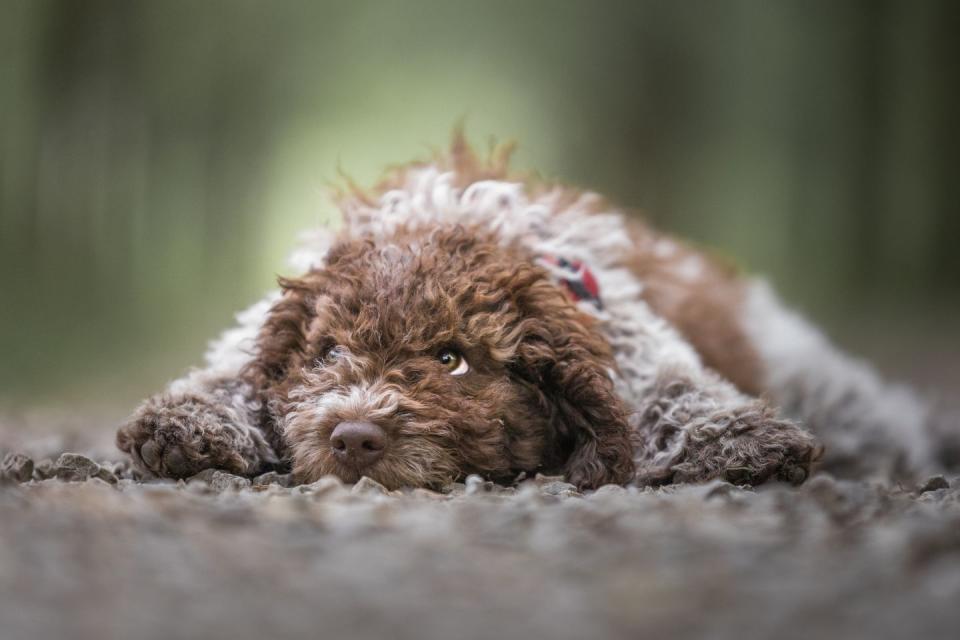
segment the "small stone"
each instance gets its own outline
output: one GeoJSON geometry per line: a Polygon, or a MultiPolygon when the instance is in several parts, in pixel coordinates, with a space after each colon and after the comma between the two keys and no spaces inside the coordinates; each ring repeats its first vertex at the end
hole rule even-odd
{"type": "Polygon", "coordinates": [[[119,463],[115,463],[113,471],[116,476],[121,479],[134,479],[135,468],[128,462],[121,462],[119,463]]]}
{"type": "Polygon", "coordinates": [[[386,495],[389,493],[388,489],[381,484],[364,475],[351,489],[351,493],[355,494],[386,495]]]}
{"type": "Polygon", "coordinates": [[[221,492],[227,490],[239,490],[250,487],[250,480],[246,478],[223,472],[218,475],[214,476],[210,483],[211,488],[216,491],[221,492]]]}
{"type": "Polygon", "coordinates": [[[292,478],[291,474],[280,474],[274,471],[270,471],[254,478],[252,482],[254,487],[265,487],[274,484],[287,488],[292,485],[292,478]]]}
{"type": "Polygon", "coordinates": [[[205,495],[217,493],[207,480],[200,480],[189,482],[182,479],[177,480],[175,485],[178,490],[181,490],[194,495],[205,495]]]}
{"type": "Polygon", "coordinates": [[[493,487],[493,482],[485,482],[481,476],[475,474],[471,474],[466,478],[465,487],[465,495],[474,495],[492,491],[493,487]]]}
{"type": "Polygon", "coordinates": [[[533,507],[552,502],[558,502],[559,498],[553,495],[541,493],[540,489],[535,480],[531,479],[524,482],[518,487],[514,498],[517,504],[533,507]]]}
{"type": "Polygon", "coordinates": [[[214,478],[214,474],[221,473],[216,469],[210,468],[202,471],[194,475],[187,479],[188,482],[203,482],[208,483],[214,478]]]}
{"type": "Polygon", "coordinates": [[[109,471],[118,479],[122,478],[127,479],[131,478],[131,469],[129,461],[106,461],[99,463],[101,468],[109,471]]]}
{"type": "Polygon", "coordinates": [[[12,453],[5,456],[0,464],[0,480],[7,480],[17,482],[27,482],[32,478],[34,469],[34,463],[32,459],[22,454],[16,454],[12,453]]]}
{"type": "Polygon", "coordinates": [[[115,473],[110,469],[106,467],[101,466],[99,470],[94,477],[95,478],[110,484],[113,485],[117,484],[118,479],[115,473]]]}
{"type": "Polygon", "coordinates": [[[784,479],[792,485],[799,485],[803,483],[808,476],[808,470],[798,466],[793,466],[786,470],[784,479]]]}
{"type": "Polygon", "coordinates": [[[302,494],[307,494],[315,496],[323,496],[333,493],[341,493],[345,491],[343,483],[338,477],[331,475],[324,476],[312,483],[296,487],[295,491],[302,494]]]}
{"type": "Polygon", "coordinates": [[[936,475],[927,479],[918,489],[918,493],[922,494],[928,492],[935,491],[941,489],[946,489],[950,487],[949,482],[941,475],[936,475]]]}
{"type": "Polygon", "coordinates": [[[56,465],[51,459],[47,458],[42,460],[34,466],[34,479],[39,481],[49,479],[56,475],[56,465]]]}
{"type": "Polygon", "coordinates": [[[206,483],[213,491],[218,492],[229,490],[239,490],[250,487],[250,481],[249,479],[238,476],[216,469],[207,469],[191,477],[187,481],[187,485],[197,482],[206,483]]]}
{"type": "Polygon", "coordinates": [[[816,474],[801,486],[800,491],[803,492],[823,496],[832,496],[838,493],[839,489],[836,479],[831,475],[825,472],[821,472],[816,474]]]}
{"type": "Polygon", "coordinates": [[[514,496],[517,492],[517,487],[513,486],[505,486],[489,481],[484,484],[484,488],[487,493],[497,496],[514,496]]]}
{"type": "Polygon", "coordinates": [[[64,453],[58,459],[55,464],[56,469],[55,473],[57,478],[62,481],[85,481],[92,477],[96,476],[100,469],[99,465],[91,459],[79,454],[73,453],[64,453]]]}
{"type": "Polygon", "coordinates": [[[545,494],[563,497],[569,497],[580,496],[580,493],[574,485],[563,481],[551,481],[540,486],[540,491],[545,494]]]}
{"type": "Polygon", "coordinates": [[[591,495],[593,497],[602,497],[620,495],[626,491],[625,487],[615,484],[608,484],[600,487],[593,491],[591,495]]]}
{"type": "Polygon", "coordinates": [[[443,494],[453,496],[459,496],[464,494],[467,486],[463,483],[457,482],[452,482],[454,483],[449,483],[440,488],[440,492],[443,494]]]}
{"type": "Polygon", "coordinates": [[[702,496],[704,500],[726,497],[733,495],[741,490],[738,486],[726,481],[717,479],[698,488],[702,491],[702,496]]]}
{"type": "Polygon", "coordinates": [[[533,480],[533,481],[537,486],[541,486],[555,482],[560,482],[564,481],[564,476],[560,475],[546,475],[537,473],[533,480]]]}

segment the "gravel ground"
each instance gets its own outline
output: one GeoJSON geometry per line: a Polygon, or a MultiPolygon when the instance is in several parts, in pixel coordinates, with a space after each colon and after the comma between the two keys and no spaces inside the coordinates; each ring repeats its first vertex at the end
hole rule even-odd
{"type": "Polygon", "coordinates": [[[437,493],[422,490],[390,492],[367,480],[349,487],[330,477],[308,486],[289,487],[287,477],[268,474],[252,482],[216,471],[185,482],[141,482],[112,448],[110,433],[39,417],[48,429],[0,430],[0,640],[48,638],[401,638],[634,638],[646,636],[732,638],[960,638],[960,478],[936,477],[914,487],[894,487],[842,481],[820,473],[798,488],[775,484],[749,490],[722,483],[643,490],[608,487],[583,496],[557,478],[538,478],[505,489],[474,479],[437,493]]]}

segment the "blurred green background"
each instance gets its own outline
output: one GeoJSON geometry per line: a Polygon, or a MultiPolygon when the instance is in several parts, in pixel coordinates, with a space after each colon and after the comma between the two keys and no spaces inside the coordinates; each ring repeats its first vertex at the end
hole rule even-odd
{"type": "Polygon", "coordinates": [[[411,159],[445,143],[454,122],[465,116],[469,135],[482,146],[492,136],[520,141],[517,165],[604,192],[626,206],[642,209],[659,225],[721,249],[755,272],[768,274],[787,298],[853,349],[877,360],[891,373],[934,388],[948,388],[960,375],[960,281],[958,164],[960,96],[960,2],[946,1],[733,0],[600,2],[546,1],[266,1],[0,0],[0,407],[115,405],[122,410],[199,360],[205,342],[270,287],[299,231],[331,215],[323,191],[340,167],[361,182],[373,180],[384,165],[411,159]]]}

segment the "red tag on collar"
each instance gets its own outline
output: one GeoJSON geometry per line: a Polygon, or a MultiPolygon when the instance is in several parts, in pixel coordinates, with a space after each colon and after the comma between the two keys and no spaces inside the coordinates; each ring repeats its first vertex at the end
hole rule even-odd
{"type": "Polygon", "coordinates": [[[603,309],[598,283],[593,273],[583,262],[576,260],[568,260],[561,257],[546,255],[541,255],[540,259],[549,266],[561,285],[573,301],[578,302],[584,301],[592,303],[599,309],[603,309]]]}

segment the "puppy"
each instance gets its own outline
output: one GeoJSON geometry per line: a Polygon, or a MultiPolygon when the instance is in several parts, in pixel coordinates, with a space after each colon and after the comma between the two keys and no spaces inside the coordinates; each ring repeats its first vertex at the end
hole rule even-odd
{"type": "Polygon", "coordinates": [[[365,475],[389,487],[438,487],[473,473],[504,483],[523,473],[560,473],[581,489],[610,483],[643,485],[723,479],[753,485],[772,478],[801,483],[827,446],[823,464],[846,475],[891,477],[933,467],[934,441],[927,427],[927,408],[907,390],[887,386],[867,367],[836,351],[818,331],[781,305],[767,285],[740,277],[729,265],[626,216],[597,195],[528,179],[508,171],[508,148],[479,159],[458,132],[448,153],[395,169],[370,192],[352,186],[335,197],[344,218],[339,230],[317,229],[293,256],[301,276],[279,279],[279,290],[238,316],[239,324],[211,345],[206,364],[143,403],[117,434],[117,444],[144,470],[161,477],[186,477],[211,467],[249,476],[273,469],[289,469],[301,483],[332,473],[350,483],[365,475]]]}

